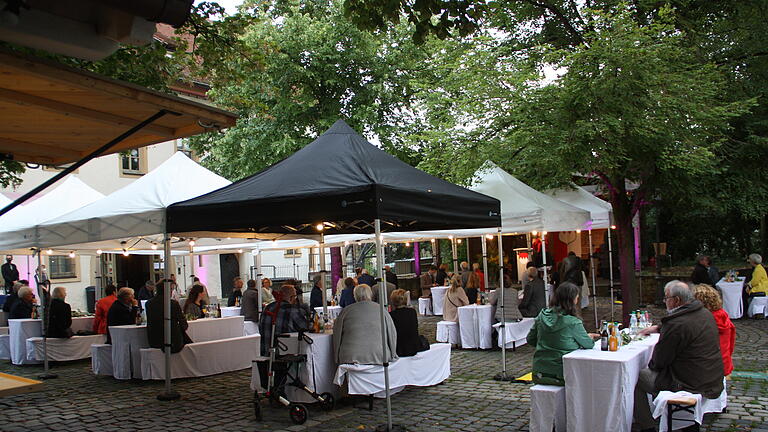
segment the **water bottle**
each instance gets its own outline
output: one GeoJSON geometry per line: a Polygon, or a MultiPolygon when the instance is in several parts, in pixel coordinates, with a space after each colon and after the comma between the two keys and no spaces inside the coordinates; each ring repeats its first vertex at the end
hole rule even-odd
{"type": "Polygon", "coordinates": [[[635,312],[630,313],[630,333],[631,335],[635,335],[637,331],[638,325],[638,320],[635,312]]]}

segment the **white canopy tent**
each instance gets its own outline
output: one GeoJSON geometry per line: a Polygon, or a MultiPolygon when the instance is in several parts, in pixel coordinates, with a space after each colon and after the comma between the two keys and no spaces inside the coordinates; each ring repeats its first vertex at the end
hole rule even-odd
{"type": "Polygon", "coordinates": [[[1,194],[0,195],[0,208],[3,208],[8,205],[12,203],[12,200],[6,197],[5,195],[1,194]]]}
{"type": "MultiPolygon", "coordinates": [[[[0,230],[5,231],[12,231],[34,226],[45,222],[94,202],[105,196],[83,182],[77,177],[73,175],[63,180],[58,186],[24,205],[17,207],[0,217],[0,230]]],[[[11,200],[0,194],[0,207],[10,204],[11,200]]],[[[0,242],[7,240],[7,233],[0,233],[0,242]]]]}

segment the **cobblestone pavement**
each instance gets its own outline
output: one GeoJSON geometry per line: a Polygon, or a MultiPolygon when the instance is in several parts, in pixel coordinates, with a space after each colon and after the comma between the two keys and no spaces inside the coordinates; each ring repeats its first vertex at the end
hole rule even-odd
{"type": "MultiPolygon", "coordinates": [[[[341,400],[334,411],[327,413],[310,406],[310,419],[301,427],[291,424],[285,409],[264,407],[264,422],[254,420],[249,370],[202,378],[174,380],[174,388],[182,394],[182,400],[171,402],[158,402],[155,396],[164,388],[161,382],[121,382],[108,377],[96,377],[91,374],[89,361],[55,364],[52,370],[60,377],[46,382],[44,391],[0,399],[0,431],[199,431],[371,431],[385,420],[385,402],[377,400],[372,411],[367,411],[366,402],[341,400]]],[[[409,431],[509,431],[528,430],[529,404],[529,385],[494,381],[491,377],[500,371],[501,351],[454,350],[452,354],[452,375],[444,384],[428,388],[410,388],[392,397],[392,412],[396,423],[406,426],[409,431]]],[[[707,416],[702,431],[743,431],[768,432],[768,321],[737,320],[738,336],[734,358],[736,373],[728,384],[729,404],[727,413],[707,416]]],[[[529,371],[533,349],[528,345],[507,354],[507,369],[512,376],[519,376],[529,371]]],[[[40,366],[17,367],[1,360],[0,371],[33,378],[42,371],[40,366]]],[[[429,339],[434,340],[436,317],[420,317],[420,329],[429,339]]],[[[589,331],[595,326],[591,307],[583,313],[589,331]]],[[[601,299],[600,317],[610,316],[605,299],[601,299]]],[[[656,317],[661,316],[661,310],[651,308],[656,317]]]]}

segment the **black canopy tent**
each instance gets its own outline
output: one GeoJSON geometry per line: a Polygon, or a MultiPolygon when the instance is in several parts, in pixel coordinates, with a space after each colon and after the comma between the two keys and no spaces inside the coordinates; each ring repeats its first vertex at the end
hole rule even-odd
{"type": "MultiPolygon", "coordinates": [[[[382,231],[406,231],[500,227],[500,201],[432,176],[402,162],[368,142],[340,119],[326,132],[314,141],[288,158],[260,172],[211,193],[170,206],[166,213],[166,239],[169,234],[219,233],[225,237],[232,233],[287,234],[305,234],[309,236],[321,236],[321,267],[324,272],[323,235],[328,234],[375,233],[379,277],[384,281],[382,231]]],[[[388,419],[387,430],[392,429],[388,369],[386,361],[384,367],[388,419]]],[[[388,358],[384,317],[385,302],[381,302],[382,344],[384,359],[388,358]]],[[[379,298],[386,298],[383,284],[379,284],[379,298]]],[[[326,291],[321,277],[324,305],[326,291]]]]}

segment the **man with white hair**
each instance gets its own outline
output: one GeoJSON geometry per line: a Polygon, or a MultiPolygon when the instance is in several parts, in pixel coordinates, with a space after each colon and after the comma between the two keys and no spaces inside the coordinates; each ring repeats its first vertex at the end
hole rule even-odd
{"type": "Polygon", "coordinates": [[[8,319],[27,319],[32,317],[32,311],[34,306],[35,300],[34,294],[32,290],[29,286],[24,285],[19,288],[17,294],[18,298],[13,305],[8,319]]]}
{"type": "Polygon", "coordinates": [[[380,305],[372,301],[372,288],[364,283],[355,287],[353,292],[355,303],[346,306],[335,320],[333,338],[334,358],[337,364],[369,364],[378,365],[397,359],[396,350],[397,333],[391,317],[389,313],[384,313],[384,318],[387,331],[387,356],[383,353],[381,335],[382,331],[380,305]]]}
{"type": "MultiPolygon", "coordinates": [[[[107,326],[115,326],[135,324],[140,310],[138,301],[134,298],[134,289],[127,287],[123,287],[118,290],[117,299],[110,308],[107,315],[107,326]]],[[[107,343],[111,345],[111,336],[109,331],[107,331],[107,343]]]]}
{"type": "Polygon", "coordinates": [[[634,417],[643,432],[655,430],[655,424],[647,398],[648,393],[655,394],[663,390],[674,391],[686,391],[702,395],[707,398],[717,399],[723,390],[723,365],[720,351],[718,327],[711,313],[695,298],[689,286],[683,282],[675,280],[666,284],[664,291],[664,301],[669,315],[661,319],[661,324],[644,329],[640,334],[660,333],[660,338],[654,349],[651,360],[647,368],[641,370],[635,390],[634,417]]]}

